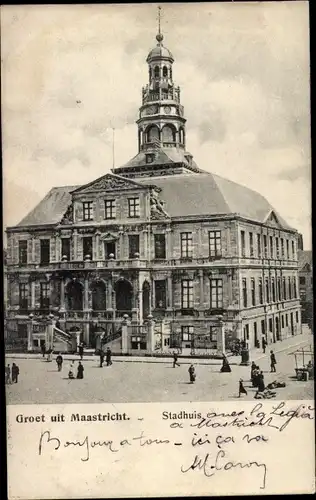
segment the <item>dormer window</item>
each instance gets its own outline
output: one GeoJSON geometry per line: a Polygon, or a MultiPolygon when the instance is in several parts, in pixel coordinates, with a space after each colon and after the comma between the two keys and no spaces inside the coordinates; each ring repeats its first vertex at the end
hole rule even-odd
{"type": "Polygon", "coordinates": [[[154,159],[154,155],[152,154],[146,154],[146,164],[148,164],[153,163],[154,159]]]}

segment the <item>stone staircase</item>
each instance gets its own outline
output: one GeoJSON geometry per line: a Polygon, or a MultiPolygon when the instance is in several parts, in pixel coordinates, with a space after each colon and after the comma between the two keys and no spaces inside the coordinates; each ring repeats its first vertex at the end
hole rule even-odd
{"type": "Polygon", "coordinates": [[[75,348],[73,341],[73,339],[71,335],[56,327],[53,328],[54,347],[54,351],[73,351],[75,348]]]}

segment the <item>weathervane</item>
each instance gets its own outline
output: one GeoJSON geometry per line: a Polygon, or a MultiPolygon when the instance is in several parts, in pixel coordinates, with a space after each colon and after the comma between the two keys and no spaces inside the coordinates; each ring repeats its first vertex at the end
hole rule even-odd
{"type": "Polygon", "coordinates": [[[161,33],[161,6],[158,6],[158,33],[156,37],[157,40],[160,45],[163,39],[163,35],[161,33]]]}

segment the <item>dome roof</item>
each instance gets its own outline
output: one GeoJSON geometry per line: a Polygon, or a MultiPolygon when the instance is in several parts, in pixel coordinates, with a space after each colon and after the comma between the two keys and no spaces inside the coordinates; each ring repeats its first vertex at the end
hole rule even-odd
{"type": "Polygon", "coordinates": [[[149,62],[154,59],[161,58],[166,58],[171,60],[174,61],[174,59],[172,53],[165,47],[160,43],[158,43],[157,46],[150,51],[147,58],[147,62],[149,62]]]}

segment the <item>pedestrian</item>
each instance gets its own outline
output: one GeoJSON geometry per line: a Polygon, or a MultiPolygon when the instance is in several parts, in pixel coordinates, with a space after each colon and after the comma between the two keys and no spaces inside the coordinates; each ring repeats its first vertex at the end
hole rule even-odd
{"type": "Polygon", "coordinates": [[[254,361],[253,361],[251,365],[251,381],[253,386],[254,378],[254,373],[256,369],[256,365],[254,361]]]}
{"type": "Polygon", "coordinates": [[[175,366],[178,366],[179,368],[180,364],[178,362],[178,355],[174,350],[173,355],[173,368],[175,368],[175,366]]]}
{"type": "Polygon", "coordinates": [[[42,343],[41,346],[42,357],[44,358],[46,353],[46,350],[45,343],[42,343]]]}
{"type": "Polygon", "coordinates": [[[223,372],[231,372],[231,368],[229,364],[228,360],[225,354],[223,354],[223,363],[220,371],[223,372]]]}
{"type": "Polygon", "coordinates": [[[262,346],[263,352],[265,355],[266,347],[267,343],[265,337],[262,337],[262,346]]]}
{"type": "Polygon", "coordinates": [[[196,375],[194,366],[192,365],[191,365],[188,370],[190,379],[190,383],[192,384],[194,383],[196,379],[196,375]]]}
{"type": "Polygon", "coordinates": [[[259,383],[260,367],[257,365],[256,365],[253,372],[253,377],[252,386],[256,388],[258,388],[259,383]]]}
{"type": "Polygon", "coordinates": [[[56,358],[56,361],[58,369],[58,371],[61,371],[62,370],[63,358],[61,354],[60,352],[56,358]]]}
{"type": "Polygon", "coordinates": [[[112,359],[111,361],[112,354],[111,349],[108,347],[106,351],[106,366],[108,366],[112,365],[112,359]]]}
{"type": "Polygon", "coordinates": [[[10,364],[8,364],[5,369],[5,383],[7,384],[11,384],[11,371],[10,364]]]}
{"type": "Polygon", "coordinates": [[[103,350],[101,348],[99,353],[100,359],[100,366],[102,369],[104,360],[105,355],[103,350]]]}
{"type": "Polygon", "coordinates": [[[78,365],[77,372],[77,379],[81,379],[85,378],[83,376],[84,368],[80,360],[78,365]]]}
{"type": "Polygon", "coordinates": [[[12,383],[16,383],[18,382],[19,368],[14,362],[12,365],[12,383]]]}
{"type": "Polygon", "coordinates": [[[242,396],[240,395],[243,394],[247,395],[247,392],[243,384],[243,380],[241,378],[239,381],[239,395],[238,397],[242,396]]]}
{"type": "Polygon", "coordinates": [[[255,395],[256,400],[257,399],[259,395],[259,393],[263,393],[265,390],[264,376],[262,371],[261,371],[258,376],[258,389],[255,395]]]}
{"type": "Polygon", "coordinates": [[[271,350],[270,353],[270,363],[271,373],[274,372],[276,372],[276,370],[275,366],[277,362],[273,350],[271,350]]]}
{"type": "Polygon", "coordinates": [[[68,373],[68,378],[70,379],[74,379],[73,366],[73,362],[71,361],[68,373]]]}
{"type": "Polygon", "coordinates": [[[80,343],[78,348],[78,352],[81,360],[83,359],[84,350],[83,343],[80,343]]]}

